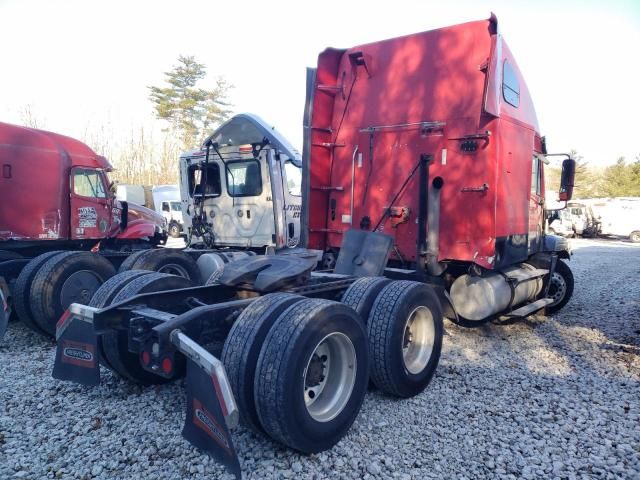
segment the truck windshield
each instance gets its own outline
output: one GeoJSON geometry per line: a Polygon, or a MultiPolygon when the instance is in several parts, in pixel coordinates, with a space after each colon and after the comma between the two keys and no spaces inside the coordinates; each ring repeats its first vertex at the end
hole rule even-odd
{"type": "Polygon", "coordinates": [[[284,165],[286,181],[288,189],[291,195],[297,196],[301,196],[301,187],[302,173],[301,168],[294,164],[289,160],[284,165]]]}

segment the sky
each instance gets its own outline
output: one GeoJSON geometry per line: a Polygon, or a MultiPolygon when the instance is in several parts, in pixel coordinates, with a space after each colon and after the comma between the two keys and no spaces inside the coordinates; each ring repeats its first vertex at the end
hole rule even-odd
{"type": "Polygon", "coordinates": [[[302,119],[305,95],[305,68],[315,66],[318,54],[327,47],[346,47],[488,17],[493,10],[499,20],[499,28],[523,72],[534,101],[542,134],[546,135],[549,152],[565,152],[575,148],[591,165],[607,165],[624,155],[629,161],[640,154],[640,0],[433,1],[393,0],[307,2],[303,1],[87,0],[0,0],[0,121],[23,124],[26,107],[44,128],[78,138],[86,138],[89,130],[100,130],[118,140],[143,125],[156,125],[147,86],[163,84],[163,74],[174,66],[179,55],[193,55],[206,66],[211,79],[221,74],[234,86],[229,96],[234,113],[253,112],[275,126],[300,150],[302,146],[302,119]]]}

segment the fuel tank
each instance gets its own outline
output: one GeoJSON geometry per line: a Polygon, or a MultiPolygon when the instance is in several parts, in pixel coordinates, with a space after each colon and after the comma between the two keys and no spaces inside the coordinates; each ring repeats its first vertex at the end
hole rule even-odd
{"type": "Polygon", "coordinates": [[[493,315],[500,313],[525,302],[535,299],[542,289],[543,281],[539,270],[531,265],[524,263],[506,268],[498,272],[493,272],[479,276],[474,276],[467,274],[458,277],[451,286],[450,295],[454,307],[458,315],[468,320],[475,321],[483,320],[493,315]]]}

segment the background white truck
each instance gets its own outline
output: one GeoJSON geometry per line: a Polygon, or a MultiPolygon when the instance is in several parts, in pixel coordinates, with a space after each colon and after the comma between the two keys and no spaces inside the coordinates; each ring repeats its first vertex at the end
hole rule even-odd
{"type": "Polygon", "coordinates": [[[204,142],[202,149],[183,154],[180,158],[180,188],[185,231],[191,244],[203,243],[207,248],[220,247],[239,247],[257,249],[265,247],[284,248],[297,246],[300,238],[300,230],[302,162],[299,152],[278,132],[257,116],[250,114],[240,114],[227,121],[204,142]]]}
{"type": "Polygon", "coordinates": [[[117,198],[121,201],[127,201],[141,205],[154,210],[165,218],[167,231],[172,237],[177,238],[181,236],[183,229],[183,219],[180,192],[178,185],[169,185],[149,186],[125,184],[121,184],[117,186],[117,198]]]}

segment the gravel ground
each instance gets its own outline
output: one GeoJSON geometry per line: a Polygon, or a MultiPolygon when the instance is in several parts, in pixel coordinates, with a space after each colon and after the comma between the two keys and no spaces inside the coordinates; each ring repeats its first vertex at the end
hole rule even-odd
{"type": "MultiPolygon", "coordinates": [[[[623,242],[575,240],[572,265],[576,278],[576,291],[570,304],[553,318],[533,317],[516,324],[467,330],[446,322],[447,333],[441,362],[431,386],[422,394],[410,400],[396,400],[371,391],[349,435],[330,451],[310,456],[301,456],[241,428],[233,435],[246,478],[625,478],[640,478],[640,247],[623,242]]],[[[50,377],[55,346],[13,322],[0,349],[0,478],[103,478],[228,478],[220,467],[181,438],[184,392],[182,384],[142,389],[103,371],[103,385],[92,389],[55,381],[50,377]]]]}

